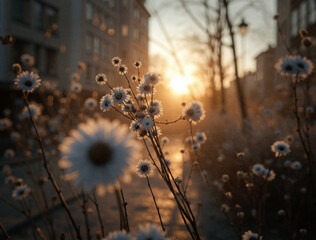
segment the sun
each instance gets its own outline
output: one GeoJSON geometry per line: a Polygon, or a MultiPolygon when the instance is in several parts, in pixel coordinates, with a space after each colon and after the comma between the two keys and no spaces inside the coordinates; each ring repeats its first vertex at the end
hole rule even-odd
{"type": "Polygon", "coordinates": [[[176,74],[172,76],[171,75],[169,85],[172,90],[177,94],[187,94],[191,91],[189,89],[190,85],[195,81],[191,78],[182,76],[183,75],[176,75],[176,74]]]}

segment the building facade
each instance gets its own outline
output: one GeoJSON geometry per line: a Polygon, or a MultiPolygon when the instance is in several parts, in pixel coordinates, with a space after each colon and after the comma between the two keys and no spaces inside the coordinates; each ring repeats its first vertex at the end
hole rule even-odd
{"type": "Polygon", "coordinates": [[[117,56],[121,57],[132,73],[132,63],[136,60],[143,61],[143,71],[147,71],[148,67],[148,20],[150,16],[145,7],[143,0],[12,0],[8,1],[0,0],[0,35],[4,36],[9,33],[17,40],[11,45],[0,45],[0,84],[5,85],[10,85],[14,76],[11,72],[11,64],[20,61],[20,56],[24,53],[29,53],[35,57],[35,65],[42,79],[58,81],[60,87],[66,90],[69,86],[71,73],[75,72],[79,61],[86,63],[87,67],[80,80],[85,90],[92,91],[99,89],[94,80],[95,75],[101,72],[106,74],[110,81],[121,81],[111,63],[112,57],[117,56]],[[47,30],[52,28],[56,29],[47,36],[47,30]]]}
{"type": "Polygon", "coordinates": [[[282,40],[282,37],[286,41],[288,45],[294,54],[298,54],[302,56],[306,56],[314,62],[315,62],[316,58],[316,51],[307,51],[301,44],[301,40],[299,34],[299,30],[302,28],[306,29],[315,42],[316,34],[316,0],[277,0],[277,9],[279,16],[279,22],[281,29],[282,35],[278,31],[277,38],[277,58],[281,57],[287,54],[286,48],[282,40]]]}

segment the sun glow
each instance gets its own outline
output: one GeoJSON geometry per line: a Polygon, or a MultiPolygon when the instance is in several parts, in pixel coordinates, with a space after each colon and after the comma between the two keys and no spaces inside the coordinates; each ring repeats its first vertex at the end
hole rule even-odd
{"type": "Polygon", "coordinates": [[[191,85],[194,81],[194,79],[189,77],[185,77],[181,75],[172,75],[170,78],[170,80],[169,85],[172,90],[177,94],[187,94],[191,91],[188,89],[192,86],[191,85]]]}

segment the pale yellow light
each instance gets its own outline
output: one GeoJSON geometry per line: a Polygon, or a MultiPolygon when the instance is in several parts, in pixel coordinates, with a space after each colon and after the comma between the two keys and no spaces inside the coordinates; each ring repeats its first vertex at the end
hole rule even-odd
{"type": "Polygon", "coordinates": [[[189,93],[189,89],[191,82],[192,84],[194,80],[192,78],[188,78],[181,75],[175,75],[171,77],[170,76],[170,81],[169,85],[172,90],[177,94],[187,94],[189,93]]]}

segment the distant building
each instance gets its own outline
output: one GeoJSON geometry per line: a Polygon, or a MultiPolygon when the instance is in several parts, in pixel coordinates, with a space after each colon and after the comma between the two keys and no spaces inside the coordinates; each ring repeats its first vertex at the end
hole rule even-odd
{"type": "Polygon", "coordinates": [[[118,75],[111,63],[112,56],[120,56],[131,72],[133,72],[132,63],[136,60],[142,61],[144,73],[148,68],[148,24],[149,14],[144,6],[144,0],[17,0],[0,1],[0,35],[4,36],[9,33],[16,39],[15,43],[9,46],[0,46],[0,83],[9,83],[14,77],[10,71],[12,63],[19,62],[22,53],[29,53],[35,57],[36,61],[35,66],[39,71],[41,78],[58,81],[60,86],[65,89],[70,85],[70,74],[76,70],[78,61],[86,62],[87,68],[80,78],[85,90],[91,91],[99,89],[94,80],[95,75],[101,72],[105,73],[112,82],[117,81],[118,75]],[[52,32],[50,38],[45,38],[45,33],[53,24],[57,24],[57,30],[52,32]]]}
{"type": "Polygon", "coordinates": [[[307,51],[301,44],[301,40],[299,34],[299,30],[304,27],[309,33],[311,37],[315,40],[316,36],[316,0],[277,0],[277,10],[279,15],[279,19],[282,33],[282,37],[278,32],[277,43],[277,51],[276,56],[278,58],[287,54],[286,48],[285,48],[281,38],[285,39],[288,45],[293,52],[293,54],[299,54],[308,58],[315,62],[316,58],[316,54],[315,45],[313,50],[307,51]]]}
{"type": "Polygon", "coordinates": [[[263,98],[267,98],[271,96],[274,90],[274,81],[275,71],[274,67],[275,63],[275,53],[276,49],[273,47],[269,46],[269,48],[265,51],[261,53],[255,58],[256,60],[256,82],[260,84],[261,88],[261,94],[260,94],[263,98]]]}
{"type": "Polygon", "coordinates": [[[11,66],[13,63],[20,62],[20,56],[24,53],[28,53],[34,56],[36,60],[35,66],[39,71],[42,77],[49,80],[65,79],[67,75],[62,66],[67,66],[68,58],[61,56],[59,49],[64,44],[68,45],[69,34],[69,14],[70,2],[61,0],[52,1],[18,0],[11,0],[9,1],[0,1],[0,35],[11,34],[15,39],[14,44],[8,45],[0,45],[0,82],[2,86],[8,86],[12,81],[14,76],[11,72],[11,66]],[[45,38],[45,33],[47,29],[51,28],[53,24],[57,24],[58,29],[54,31],[49,38],[45,38]]]}

